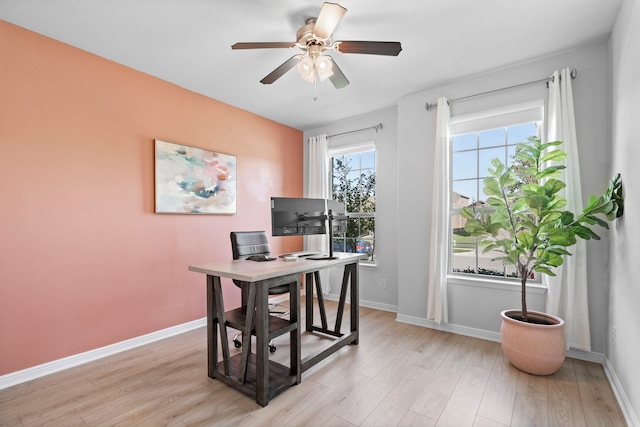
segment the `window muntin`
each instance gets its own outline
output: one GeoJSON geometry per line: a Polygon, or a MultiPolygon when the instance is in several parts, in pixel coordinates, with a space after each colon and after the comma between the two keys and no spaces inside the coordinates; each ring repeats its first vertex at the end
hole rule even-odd
{"type": "Polygon", "coordinates": [[[344,203],[349,217],[347,225],[347,231],[334,233],[334,252],[366,253],[368,257],[365,262],[375,262],[375,241],[376,169],[376,149],[365,149],[363,151],[349,152],[331,157],[331,176],[332,198],[344,203]]]}
{"type": "Polygon", "coordinates": [[[492,276],[506,279],[518,277],[514,266],[504,266],[501,261],[491,261],[502,254],[494,250],[483,254],[476,237],[466,235],[464,231],[465,220],[460,214],[461,208],[467,206],[484,207],[488,196],[483,192],[483,182],[492,159],[498,157],[508,168],[516,164],[515,155],[517,144],[521,142],[527,142],[527,138],[531,136],[540,137],[541,121],[532,121],[527,123],[452,135],[450,146],[451,151],[450,220],[450,231],[449,272],[470,277],[481,277],[492,276]]]}

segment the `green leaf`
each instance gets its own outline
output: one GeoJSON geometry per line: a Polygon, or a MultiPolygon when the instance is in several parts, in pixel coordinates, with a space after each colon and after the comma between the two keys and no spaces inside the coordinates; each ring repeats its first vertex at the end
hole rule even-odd
{"type": "Polygon", "coordinates": [[[542,180],[545,178],[556,178],[560,177],[560,170],[565,169],[565,167],[563,166],[552,166],[542,170],[536,174],[536,177],[538,181],[542,180]]]}
{"type": "Polygon", "coordinates": [[[491,161],[492,166],[496,169],[495,170],[494,175],[497,176],[501,175],[503,173],[504,169],[504,164],[497,158],[493,158],[491,161]]]}
{"type": "Polygon", "coordinates": [[[545,150],[549,148],[549,147],[561,145],[564,142],[560,141],[551,141],[553,142],[549,142],[542,144],[539,145],[541,150],[545,150]]]}
{"type": "Polygon", "coordinates": [[[533,267],[533,270],[537,272],[546,274],[555,278],[556,274],[548,268],[541,266],[537,265],[533,267]]]}
{"type": "Polygon", "coordinates": [[[551,151],[550,151],[543,155],[541,160],[542,162],[555,161],[562,161],[566,159],[567,155],[563,150],[559,149],[551,151]]]}
{"type": "Polygon", "coordinates": [[[500,197],[502,196],[502,192],[500,189],[498,182],[495,178],[489,177],[488,177],[484,179],[484,191],[486,195],[500,197]]]}
{"type": "Polygon", "coordinates": [[[544,195],[531,195],[526,197],[526,202],[529,207],[534,210],[539,212],[546,208],[550,200],[550,198],[544,195]]]}
{"type": "Polygon", "coordinates": [[[464,230],[469,233],[473,235],[479,235],[485,232],[485,228],[479,221],[475,220],[469,220],[465,225],[464,230]]]}
{"type": "Polygon", "coordinates": [[[526,163],[530,163],[535,164],[537,160],[536,158],[535,158],[530,154],[524,151],[520,150],[516,152],[515,156],[526,164],[526,163]]]}
{"type": "Polygon", "coordinates": [[[497,208],[506,206],[506,203],[504,199],[498,197],[492,196],[491,196],[487,199],[487,203],[491,206],[497,208]]]}
{"type": "Polygon", "coordinates": [[[506,172],[500,176],[499,182],[500,186],[504,188],[507,187],[511,187],[517,184],[518,183],[511,172],[508,171],[506,172]]]}
{"type": "Polygon", "coordinates": [[[589,239],[593,238],[596,240],[600,240],[600,237],[588,227],[581,225],[577,224],[579,225],[575,225],[571,228],[574,233],[579,237],[586,240],[591,240],[589,239]]]}
{"type": "Polygon", "coordinates": [[[559,255],[568,255],[568,256],[572,255],[570,252],[562,248],[558,247],[555,247],[547,249],[548,252],[559,255]]]}
{"type": "Polygon", "coordinates": [[[576,243],[575,236],[573,232],[567,229],[555,229],[546,234],[550,245],[565,246],[570,246],[576,243]]]}
{"type": "Polygon", "coordinates": [[[468,220],[472,220],[475,219],[475,214],[473,210],[467,207],[465,207],[461,209],[460,213],[462,217],[468,219],[468,220]]]}
{"type": "Polygon", "coordinates": [[[591,222],[591,224],[597,224],[602,227],[608,229],[608,225],[607,222],[598,217],[594,215],[585,215],[585,218],[590,220],[591,222]]]}
{"type": "MultiPolygon", "coordinates": [[[[619,217],[618,213],[619,211],[619,206],[618,204],[614,204],[614,208],[609,212],[606,215],[607,219],[610,221],[612,221],[619,217]]],[[[605,228],[608,228],[608,225],[607,227],[605,222],[605,228]]]]}
{"type": "Polygon", "coordinates": [[[556,195],[555,196],[552,200],[551,200],[547,206],[547,210],[559,210],[565,207],[566,207],[567,203],[566,199],[560,196],[556,195]]]}
{"type": "Polygon", "coordinates": [[[541,214],[545,215],[541,218],[540,224],[545,224],[555,222],[562,217],[562,212],[554,211],[546,211],[541,214]]]}
{"type": "Polygon", "coordinates": [[[560,219],[560,223],[564,226],[565,226],[572,223],[574,220],[574,215],[573,213],[568,211],[563,211],[560,219]]]}
{"type": "Polygon", "coordinates": [[[522,247],[528,250],[532,248],[534,240],[533,236],[530,230],[524,230],[518,233],[517,234],[517,240],[522,247]]]}
{"type": "Polygon", "coordinates": [[[593,195],[591,196],[590,197],[587,206],[582,210],[585,211],[589,211],[595,208],[598,204],[599,199],[597,196],[593,195]]]}
{"type": "Polygon", "coordinates": [[[550,196],[558,192],[567,186],[565,183],[559,180],[555,179],[549,179],[544,185],[546,195],[550,196]]]}

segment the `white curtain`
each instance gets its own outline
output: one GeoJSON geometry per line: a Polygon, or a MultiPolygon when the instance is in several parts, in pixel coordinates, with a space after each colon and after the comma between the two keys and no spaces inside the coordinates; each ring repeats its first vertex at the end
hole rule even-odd
{"type": "MultiPolygon", "coordinates": [[[[308,149],[309,155],[309,164],[307,182],[306,197],[311,198],[319,198],[326,199],[331,198],[329,187],[329,162],[327,134],[318,135],[310,137],[308,149]]],[[[305,250],[310,251],[317,251],[321,253],[327,253],[329,244],[328,235],[316,235],[312,236],[304,236],[304,242],[305,250]]],[[[322,285],[323,293],[329,292],[329,271],[326,269],[320,271],[320,278],[322,285]]]]}
{"type": "MultiPolygon", "coordinates": [[[[563,265],[556,270],[557,277],[542,276],[547,286],[546,312],[565,319],[565,332],[567,347],[588,351],[591,350],[587,287],[586,244],[584,240],[578,239],[577,245],[567,249],[574,255],[565,257],[563,265]]],[[[581,210],[584,206],[582,201],[579,164],[570,69],[566,68],[560,71],[555,71],[549,85],[549,93],[547,141],[564,141],[560,147],[567,153],[566,166],[562,178],[567,185],[563,195],[568,201],[566,209],[573,212],[581,210]]]]}
{"type": "Polygon", "coordinates": [[[432,190],[432,215],[430,231],[430,251],[428,285],[428,296],[427,319],[437,323],[448,322],[446,276],[447,272],[447,260],[449,249],[449,190],[448,186],[450,162],[449,157],[449,139],[450,109],[448,99],[439,97],[437,107],[436,130],[434,153],[432,190]]]}

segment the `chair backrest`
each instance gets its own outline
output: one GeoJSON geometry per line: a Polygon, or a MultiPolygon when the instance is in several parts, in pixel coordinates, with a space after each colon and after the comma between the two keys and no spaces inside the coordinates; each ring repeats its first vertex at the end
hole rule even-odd
{"type": "Polygon", "coordinates": [[[230,235],[232,249],[233,259],[244,259],[251,255],[260,254],[270,255],[270,249],[267,235],[265,231],[244,231],[242,232],[231,232],[230,235]]]}

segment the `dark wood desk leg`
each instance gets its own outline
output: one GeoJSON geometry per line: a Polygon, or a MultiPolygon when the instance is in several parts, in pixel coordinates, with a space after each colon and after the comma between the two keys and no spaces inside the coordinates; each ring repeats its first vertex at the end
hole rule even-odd
{"type": "Polygon", "coordinates": [[[338,309],[336,315],[336,319],[334,332],[340,333],[341,327],[346,301],[346,296],[348,288],[350,275],[351,270],[349,269],[349,265],[345,265],[343,272],[343,278],[341,286],[341,291],[339,299],[339,304],[338,309]]]}
{"type": "Polygon", "coordinates": [[[297,325],[296,329],[290,332],[290,341],[291,345],[290,358],[290,374],[296,376],[296,382],[298,385],[301,381],[301,330],[299,321],[300,319],[300,279],[298,275],[296,282],[290,284],[290,322],[298,324],[297,325]]]}
{"type": "Polygon", "coordinates": [[[351,317],[350,321],[351,325],[351,332],[355,334],[355,339],[352,344],[357,345],[359,342],[359,274],[358,263],[354,263],[347,266],[350,271],[351,293],[351,317]]]}
{"type": "Polygon", "coordinates": [[[256,286],[252,286],[247,284],[249,287],[245,302],[246,304],[245,326],[242,332],[242,344],[241,365],[241,369],[239,378],[240,382],[245,383],[248,366],[248,361],[251,350],[251,332],[254,325],[256,293],[256,286]]]}
{"type": "Polygon", "coordinates": [[[268,289],[263,283],[257,282],[254,286],[256,289],[256,353],[256,402],[262,406],[267,406],[269,399],[269,379],[268,340],[269,324],[268,301],[268,289]]]}
{"type": "Polygon", "coordinates": [[[231,376],[231,367],[229,345],[227,333],[222,291],[220,276],[213,276],[213,287],[218,323],[220,334],[220,338],[223,355],[224,372],[226,376],[231,376]]]}
{"type": "Polygon", "coordinates": [[[316,288],[317,297],[321,320],[322,328],[326,330],[328,329],[328,326],[325,306],[324,301],[322,286],[320,276],[320,271],[314,272],[316,288]]]}
{"type": "Polygon", "coordinates": [[[314,273],[307,273],[305,276],[305,298],[306,302],[305,317],[305,329],[309,332],[313,331],[313,293],[314,273]]]}
{"type": "Polygon", "coordinates": [[[216,307],[216,303],[214,289],[214,277],[207,274],[207,289],[206,293],[207,303],[207,347],[208,369],[208,375],[210,378],[214,378],[214,373],[218,364],[217,356],[218,352],[217,337],[218,320],[216,307]]]}

